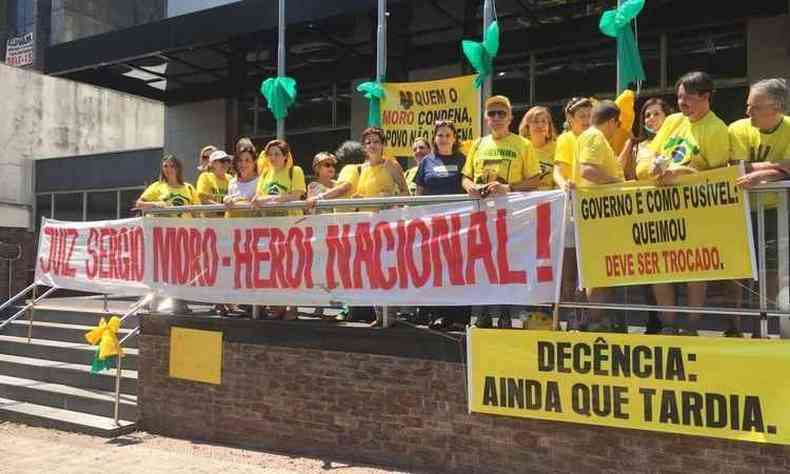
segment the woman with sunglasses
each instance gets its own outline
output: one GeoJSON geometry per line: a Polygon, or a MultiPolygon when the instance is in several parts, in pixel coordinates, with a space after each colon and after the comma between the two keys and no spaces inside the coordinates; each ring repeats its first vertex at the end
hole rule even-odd
{"type": "Polygon", "coordinates": [[[519,128],[519,134],[530,142],[534,149],[540,165],[540,169],[541,173],[540,178],[539,190],[550,190],[555,188],[553,174],[557,134],[555,129],[550,110],[546,107],[536,106],[529,109],[522,119],[519,128]]]}
{"type": "MultiPolygon", "coordinates": [[[[334,188],[337,184],[335,179],[337,160],[334,154],[327,152],[320,152],[313,158],[313,170],[317,179],[309,184],[307,188],[307,196],[308,200],[328,191],[334,188]]],[[[310,214],[325,214],[334,212],[329,208],[322,208],[320,209],[307,209],[310,214]]]]}

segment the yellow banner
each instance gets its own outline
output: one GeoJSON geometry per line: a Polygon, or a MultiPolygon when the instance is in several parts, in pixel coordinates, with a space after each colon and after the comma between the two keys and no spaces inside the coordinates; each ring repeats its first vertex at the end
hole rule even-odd
{"type": "Polygon", "coordinates": [[[474,76],[464,76],[455,78],[434,81],[401,83],[384,83],[385,98],[381,102],[382,125],[388,141],[385,153],[391,156],[412,156],[411,145],[416,138],[422,136],[430,140],[435,122],[439,120],[448,120],[453,122],[458,133],[458,141],[469,140],[480,136],[480,113],[479,90],[474,87],[474,76]]]}
{"type": "Polygon", "coordinates": [[[640,182],[577,189],[574,201],[577,254],[582,287],[605,287],[640,284],[756,278],[754,255],[747,194],[734,184],[741,171],[739,167],[728,167],[685,176],[681,184],[660,187],[640,182]]]}
{"type": "Polygon", "coordinates": [[[508,331],[471,328],[468,332],[469,403],[471,412],[569,422],[769,443],[790,444],[790,413],[786,403],[790,395],[790,378],[782,376],[790,370],[790,342],[777,340],[743,340],[724,338],[552,332],[546,331],[508,331]]]}

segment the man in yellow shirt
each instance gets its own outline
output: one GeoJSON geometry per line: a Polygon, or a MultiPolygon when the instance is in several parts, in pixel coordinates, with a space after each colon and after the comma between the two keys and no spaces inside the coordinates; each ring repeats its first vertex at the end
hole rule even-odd
{"type": "Polygon", "coordinates": [[[513,118],[511,104],[507,97],[499,95],[490,97],[485,103],[486,123],[492,134],[480,138],[472,145],[462,172],[462,185],[469,195],[477,197],[501,196],[513,191],[528,191],[537,189],[540,181],[540,166],[530,143],[522,139],[519,135],[511,133],[509,128],[513,118]]]}
{"type": "MultiPolygon", "coordinates": [[[[578,138],[574,157],[573,182],[580,188],[610,184],[624,181],[623,171],[611,146],[610,141],[620,127],[619,117],[620,109],[614,102],[606,100],[600,102],[593,107],[591,118],[592,126],[582,133],[578,138]]],[[[601,310],[590,310],[590,320],[586,330],[597,332],[612,332],[612,326],[610,322],[606,321],[601,310]]],[[[586,288],[588,300],[594,303],[604,303],[612,297],[612,291],[608,288],[586,288]]]]}
{"type": "MultiPolygon", "coordinates": [[[[474,142],[471,147],[462,171],[462,186],[469,195],[475,197],[503,196],[512,191],[528,191],[537,189],[540,183],[540,164],[530,143],[517,134],[511,133],[510,126],[513,119],[511,103],[507,97],[498,95],[485,100],[485,121],[491,133],[474,142]]],[[[480,312],[476,322],[477,327],[492,327],[492,318],[488,307],[472,309],[480,312]]],[[[501,312],[497,327],[504,328],[512,327],[509,308],[495,308],[501,312]]]]}
{"type": "Polygon", "coordinates": [[[663,184],[672,184],[675,178],[687,174],[725,166],[729,162],[730,147],[726,124],[710,109],[714,86],[712,78],[704,72],[691,72],[680,78],[676,85],[678,109],[682,112],[669,115],[648,148],[655,154],[654,160],[647,160],[651,169],[650,176],[663,184]]]}
{"type": "Polygon", "coordinates": [[[592,110],[592,126],[580,135],[577,141],[574,161],[573,180],[579,188],[620,182],[624,181],[623,171],[609,142],[620,127],[619,118],[620,110],[614,102],[606,100],[598,103],[592,110]]]}
{"type": "MultiPolygon", "coordinates": [[[[715,89],[712,78],[704,72],[690,72],[681,77],[676,84],[677,102],[680,113],[673,114],[668,117],[648,148],[654,154],[653,158],[640,163],[636,169],[639,175],[639,166],[650,166],[649,175],[660,184],[672,184],[677,177],[705,170],[726,166],[730,158],[730,143],[726,125],[711,109],[711,101],[715,89]]],[[[688,282],[687,306],[698,307],[704,306],[706,293],[706,282],[688,282]]],[[[663,306],[676,306],[675,291],[673,284],[654,285],[654,291],[657,303],[663,306]]],[[[675,313],[662,313],[663,334],[676,334],[675,313]]],[[[686,335],[697,335],[698,314],[689,314],[686,335]]]]}
{"type": "Polygon", "coordinates": [[[737,181],[742,187],[749,188],[758,183],[787,179],[790,168],[790,118],[784,112],[787,104],[788,88],[785,79],[765,79],[752,85],[747,101],[747,118],[731,123],[729,130],[732,162],[745,162],[746,172],[748,172],[737,181]]]}
{"type": "MultiPolygon", "coordinates": [[[[746,173],[737,180],[738,185],[747,189],[759,183],[788,179],[790,170],[790,118],[785,113],[788,95],[788,88],[785,79],[764,79],[752,85],[747,101],[747,118],[732,123],[729,127],[729,132],[732,164],[744,163],[746,173]]],[[[777,241],[777,201],[775,192],[749,197],[761,199],[765,207],[765,238],[769,256],[775,254],[776,250],[774,246],[777,241]]],[[[776,299],[777,290],[775,265],[768,264],[768,301],[776,299]]],[[[741,337],[744,329],[743,317],[736,317],[725,332],[726,336],[741,337]]],[[[736,306],[740,307],[742,300],[742,287],[750,285],[748,281],[736,281],[733,290],[736,306]]],[[[753,320],[752,337],[760,337],[759,318],[748,318],[753,320]]],[[[786,265],[785,261],[778,265],[786,265]]]]}

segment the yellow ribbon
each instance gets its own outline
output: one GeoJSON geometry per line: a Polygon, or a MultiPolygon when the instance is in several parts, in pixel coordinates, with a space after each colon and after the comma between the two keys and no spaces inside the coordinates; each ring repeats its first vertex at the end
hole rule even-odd
{"type": "Polygon", "coordinates": [[[85,339],[92,345],[99,345],[99,359],[104,360],[109,357],[113,356],[122,355],[122,350],[118,341],[117,334],[121,325],[121,319],[114,315],[107,323],[103,317],[99,322],[98,326],[85,334],[85,339]]]}

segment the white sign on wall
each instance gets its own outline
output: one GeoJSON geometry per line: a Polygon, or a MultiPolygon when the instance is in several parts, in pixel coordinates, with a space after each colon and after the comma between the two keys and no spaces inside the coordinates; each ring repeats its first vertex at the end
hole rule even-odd
{"type": "Polygon", "coordinates": [[[6,45],[6,54],[5,63],[10,66],[15,66],[17,67],[31,65],[34,63],[34,54],[35,46],[34,33],[30,32],[20,36],[9,38],[6,45]]]}

